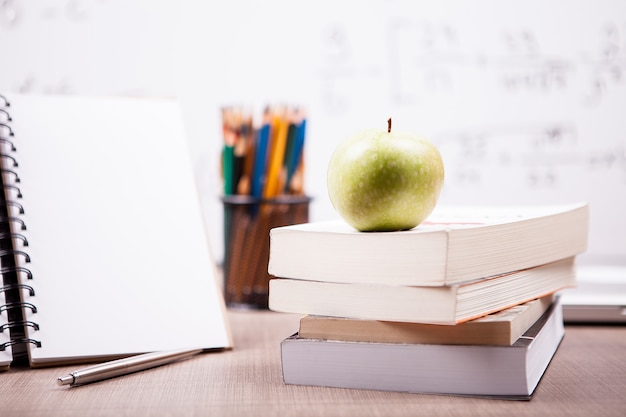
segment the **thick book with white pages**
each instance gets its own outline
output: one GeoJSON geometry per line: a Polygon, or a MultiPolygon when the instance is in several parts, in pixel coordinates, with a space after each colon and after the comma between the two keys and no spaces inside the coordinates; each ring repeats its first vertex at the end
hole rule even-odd
{"type": "Polygon", "coordinates": [[[526,206],[437,206],[429,218],[414,229],[394,232],[358,232],[342,221],[326,221],[287,226],[271,229],[268,272],[275,277],[332,282],[421,286],[441,286],[463,282],[541,265],[581,254],[587,249],[589,226],[589,208],[586,202],[562,205],[526,206]]]}
{"type": "Polygon", "coordinates": [[[425,286],[421,287],[393,285],[353,284],[287,279],[270,279],[269,298],[269,308],[275,311],[283,312],[374,320],[440,324],[458,324],[547,295],[576,284],[575,258],[568,259],[511,273],[449,286],[425,286]]]}

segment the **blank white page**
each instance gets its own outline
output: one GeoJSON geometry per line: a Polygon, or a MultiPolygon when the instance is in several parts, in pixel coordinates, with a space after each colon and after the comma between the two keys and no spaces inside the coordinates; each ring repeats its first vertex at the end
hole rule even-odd
{"type": "Polygon", "coordinates": [[[28,240],[27,252],[32,262],[22,264],[32,271],[35,296],[24,298],[38,307],[36,314],[26,309],[26,318],[40,324],[40,331],[29,330],[29,337],[42,341],[41,348],[29,345],[31,364],[130,354],[185,347],[222,348],[232,345],[224,314],[224,306],[207,240],[178,104],[172,100],[92,98],[8,95],[13,121],[15,151],[22,199],[17,199],[25,208],[24,221],[28,230],[20,231],[28,240]]]}

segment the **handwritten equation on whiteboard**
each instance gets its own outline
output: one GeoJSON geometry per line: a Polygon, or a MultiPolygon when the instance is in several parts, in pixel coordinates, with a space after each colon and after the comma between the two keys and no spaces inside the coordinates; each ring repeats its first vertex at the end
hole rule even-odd
{"type": "MultiPolygon", "coordinates": [[[[501,93],[531,92],[539,94],[563,92],[574,89],[580,102],[589,105],[597,104],[610,89],[626,85],[626,17],[615,17],[622,21],[607,20],[598,28],[584,28],[593,40],[586,48],[578,48],[574,45],[566,45],[544,47],[541,36],[551,36],[551,32],[539,34],[528,27],[514,28],[505,28],[484,34],[483,39],[469,36],[457,27],[443,22],[413,21],[403,18],[392,19],[387,26],[389,48],[390,92],[396,102],[410,104],[418,100],[421,92],[450,91],[469,80],[464,76],[475,74],[475,81],[493,83],[482,87],[499,89],[501,93]]],[[[551,28],[554,33],[559,29],[551,28]]]]}
{"type": "MultiPolygon", "coordinates": [[[[448,104],[458,112],[451,111],[449,121],[441,117],[431,129],[432,136],[447,161],[447,190],[457,196],[465,196],[481,190],[507,191],[511,195],[522,193],[528,197],[549,195],[570,198],[595,199],[602,204],[610,197],[606,189],[626,190],[626,16],[607,17],[602,23],[585,28],[586,42],[578,42],[580,36],[563,36],[555,28],[527,25],[480,28],[440,21],[414,20],[405,17],[390,19],[387,26],[388,42],[388,71],[390,100],[400,108],[420,109],[420,114],[428,114],[429,106],[440,105],[440,111],[448,104]]],[[[563,32],[580,30],[572,25],[563,32]]]]}
{"type": "Polygon", "coordinates": [[[606,183],[610,178],[610,185],[622,189],[626,189],[626,140],[612,145],[599,141],[584,143],[580,138],[575,125],[509,125],[455,133],[437,135],[433,139],[444,156],[447,160],[446,169],[447,182],[449,187],[461,189],[500,188],[493,186],[498,184],[516,190],[541,190],[545,191],[566,190],[570,187],[572,192],[581,191],[585,183],[606,183]],[[585,180],[581,182],[581,175],[586,176],[585,180]]]}
{"type": "Polygon", "coordinates": [[[69,23],[74,22],[82,21],[98,14],[97,3],[104,3],[108,0],[66,0],[48,1],[37,4],[28,4],[23,0],[0,0],[0,29],[10,30],[14,29],[30,20],[31,22],[40,19],[48,20],[51,19],[60,19],[69,23]]]}

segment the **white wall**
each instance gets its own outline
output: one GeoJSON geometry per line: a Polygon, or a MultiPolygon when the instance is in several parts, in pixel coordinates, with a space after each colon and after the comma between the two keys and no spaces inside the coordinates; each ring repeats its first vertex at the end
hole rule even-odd
{"type": "Polygon", "coordinates": [[[218,108],[224,104],[256,105],[283,101],[305,105],[309,110],[306,169],[307,191],[313,196],[312,221],[336,217],[325,190],[326,164],[336,143],[355,130],[375,126],[384,127],[388,116],[393,116],[395,129],[419,132],[433,140],[443,152],[448,177],[441,202],[470,203],[545,203],[587,200],[592,204],[592,231],[587,261],[626,261],[626,2],[597,0],[426,2],[393,0],[297,2],[284,0],[205,2],[188,0],[164,1],[83,0],[7,0],[0,2],[0,91],[103,95],[174,96],[180,98],[215,255],[222,257],[218,162],[221,142],[218,108]]]}

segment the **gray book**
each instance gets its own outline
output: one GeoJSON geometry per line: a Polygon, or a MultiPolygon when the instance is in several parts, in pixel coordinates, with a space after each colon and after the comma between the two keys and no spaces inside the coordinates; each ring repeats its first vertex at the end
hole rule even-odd
{"type": "Polygon", "coordinates": [[[555,353],[564,335],[564,329],[561,305],[557,299],[548,311],[511,346],[446,345],[356,342],[301,338],[296,334],[284,340],[281,344],[283,379],[286,384],[423,393],[496,397],[520,399],[527,399],[531,397],[555,353]]]}

